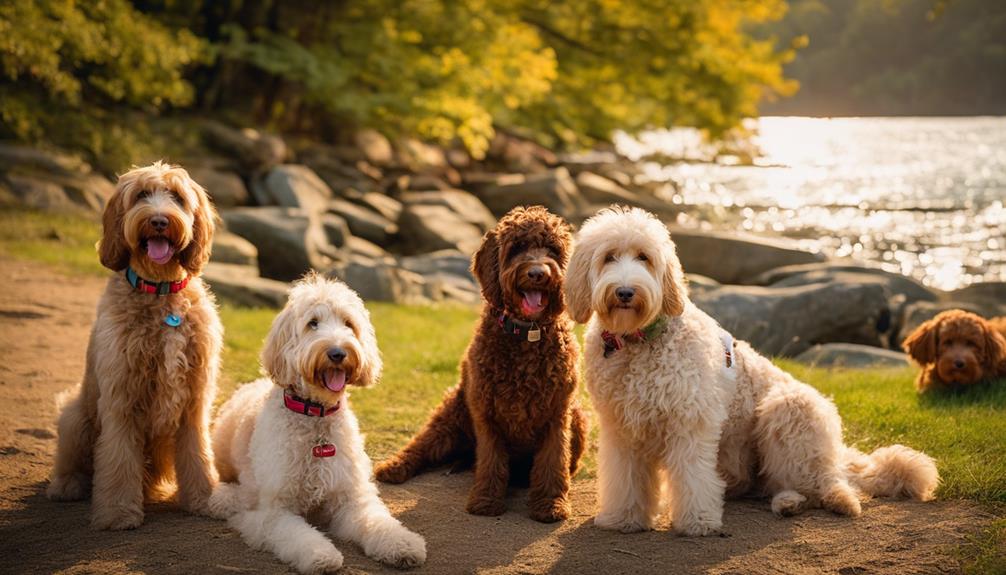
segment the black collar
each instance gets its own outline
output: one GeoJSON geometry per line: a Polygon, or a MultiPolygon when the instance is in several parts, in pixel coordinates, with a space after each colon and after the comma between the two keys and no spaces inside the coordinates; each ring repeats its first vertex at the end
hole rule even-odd
{"type": "Polygon", "coordinates": [[[536,322],[530,322],[517,319],[503,313],[499,317],[498,322],[504,332],[522,341],[533,342],[539,341],[543,332],[545,331],[545,327],[541,326],[536,322]]]}

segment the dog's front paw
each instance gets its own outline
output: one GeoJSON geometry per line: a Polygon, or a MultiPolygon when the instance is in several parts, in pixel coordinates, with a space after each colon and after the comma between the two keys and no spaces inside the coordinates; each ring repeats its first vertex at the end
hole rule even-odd
{"type": "Polygon", "coordinates": [[[239,491],[236,485],[225,483],[220,483],[214,489],[208,501],[207,508],[207,515],[217,519],[226,519],[238,512],[242,508],[239,491]]]}
{"type": "Polygon", "coordinates": [[[381,548],[375,549],[368,555],[384,564],[401,569],[413,568],[424,564],[426,560],[426,543],[423,537],[400,526],[393,535],[388,537],[381,548]]]}
{"type": "Polygon", "coordinates": [[[137,528],[142,524],[144,516],[142,507],[136,506],[115,506],[111,507],[94,509],[92,513],[91,524],[92,528],[98,530],[127,530],[137,528]]]}
{"type": "Polygon", "coordinates": [[[49,485],[46,490],[46,496],[53,501],[74,501],[81,500],[86,498],[89,490],[89,478],[83,474],[75,473],[53,477],[49,485]]]}
{"type": "Polygon", "coordinates": [[[553,499],[545,499],[529,502],[529,514],[531,518],[537,521],[545,523],[552,523],[567,519],[570,514],[570,504],[563,498],[557,498],[553,499]]]}
{"type": "Polygon", "coordinates": [[[383,483],[396,484],[400,484],[410,479],[413,475],[405,464],[396,458],[378,464],[375,469],[375,479],[383,483]]]}
{"type": "Polygon", "coordinates": [[[327,548],[321,547],[313,549],[308,553],[299,558],[295,566],[299,572],[309,575],[324,575],[338,572],[343,566],[344,558],[342,553],[332,545],[327,548]]]}
{"type": "Polygon", "coordinates": [[[469,497],[466,507],[467,512],[474,515],[489,516],[498,516],[503,514],[506,510],[505,502],[503,499],[478,496],[469,497]]]}
{"type": "Polygon", "coordinates": [[[675,533],[681,536],[692,537],[701,537],[722,534],[722,525],[721,521],[707,520],[700,520],[696,521],[691,521],[676,523],[672,526],[675,533]]]}
{"type": "Polygon", "coordinates": [[[634,533],[652,530],[652,526],[651,522],[641,518],[629,516],[621,514],[601,514],[595,517],[594,524],[599,528],[616,531],[623,533],[634,533]]]}

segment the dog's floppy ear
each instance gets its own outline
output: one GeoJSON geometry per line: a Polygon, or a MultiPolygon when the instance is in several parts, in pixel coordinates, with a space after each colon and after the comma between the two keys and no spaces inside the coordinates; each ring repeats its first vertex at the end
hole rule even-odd
{"type": "Polygon", "coordinates": [[[279,385],[286,387],[293,385],[297,382],[298,374],[296,368],[288,360],[289,353],[286,347],[294,341],[296,328],[294,318],[295,314],[288,305],[277,315],[267,336],[261,354],[262,367],[272,380],[279,385]]]}
{"type": "Polygon", "coordinates": [[[485,234],[479,248],[473,257],[471,269],[473,274],[479,282],[484,299],[491,305],[498,307],[503,307],[503,294],[499,280],[499,246],[496,230],[491,230],[485,234]]]}
{"type": "Polygon", "coordinates": [[[1006,361],[1006,338],[987,322],[983,325],[985,340],[985,351],[987,360],[989,367],[993,369],[1002,362],[1006,361]]]}
{"type": "Polygon", "coordinates": [[[564,288],[569,314],[576,323],[586,323],[592,315],[591,294],[592,289],[589,276],[590,266],[593,259],[594,251],[585,241],[574,244],[572,255],[567,268],[564,288]]]}
{"type": "Polygon", "coordinates": [[[663,275],[662,290],[663,294],[662,307],[662,313],[669,316],[677,316],[682,314],[684,310],[684,298],[686,287],[674,243],[670,239],[664,249],[664,256],[666,268],[663,275]]]}
{"type": "Polygon", "coordinates": [[[129,183],[120,180],[115,192],[107,202],[103,214],[103,236],[98,245],[99,258],[102,265],[107,268],[114,271],[121,271],[128,266],[130,258],[129,248],[126,241],[123,228],[123,220],[125,213],[123,198],[124,190],[129,183]]]}
{"type": "Polygon", "coordinates": [[[935,318],[927,321],[918,326],[913,333],[908,336],[902,344],[903,350],[918,363],[922,365],[930,364],[935,362],[937,358],[937,346],[939,319],[935,318]]]}
{"type": "Polygon", "coordinates": [[[192,238],[188,245],[179,253],[179,261],[183,268],[191,275],[198,275],[210,258],[217,214],[204,189],[197,183],[186,177],[186,185],[191,187],[199,201],[193,215],[192,238]]]}
{"type": "Polygon", "coordinates": [[[366,387],[378,383],[382,375],[383,364],[374,328],[369,318],[369,314],[361,301],[360,303],[365,321],[357,323],[360,327],[360,334],[359,338],[363,356],[355,384],[366,387]]]}

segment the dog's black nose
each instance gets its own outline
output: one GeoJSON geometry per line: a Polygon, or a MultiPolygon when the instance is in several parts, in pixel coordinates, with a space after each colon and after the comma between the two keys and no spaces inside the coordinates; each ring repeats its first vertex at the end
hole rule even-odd
{"type": "Polygon", "coordinates": [[[337,347],[327,349],[327,355],[330,360],[334,363],[341,363],[345,359],[347,355],[345,351],[341,348],[337,347]]]}
{"type": "Polygon", "coordinates": [[[547,273],[547,269],[543,266],[539,265],[535,265],[530,268],[527,272],[528,277],[535,282],[540,282],[546,277],[547,273]]]}
{"type": "Polygon", "coordinates": [[[955,360],[953,366],[957,369],[961,369],[965,367],[965,362],[959,359],[958,359],[956,360],[955,360]]]}
{"type": "Polygon", "coordinates": [[[154,215],[150,220],[150,225],[157,231],[163,231],[167,228],[169,223],[167,217],[160,215],[154,215]]]}
{"type": "Polygon", "coordinates": [[[635,293],[635,289],[628,287],[618,287],[615,293],[618,298],[622,303],[626,303],[630,302],[633,298],[635,293]]]}

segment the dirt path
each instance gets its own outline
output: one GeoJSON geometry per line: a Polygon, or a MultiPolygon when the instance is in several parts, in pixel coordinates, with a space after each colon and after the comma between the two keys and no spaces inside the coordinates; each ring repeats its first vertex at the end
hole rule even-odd
{"type": "MultiPolygon", "coordinates": [[[[664,530],[628,536],[601,531],[591,525],[597,495],[592,481],[577,482],[573,494],[574,517],[559,525],[543,525],[527,519],[523,491],[510,496],[511,511],[499,518],[474,517],[463,513],[464,499],[472,480],[471,473],[449,476],[432,472],[400,487],[381,486],[382,495],[398,518],[427,538],[430,560],[420,573],[530,573],[539,572],[574,573],[841,573],[946,573],[960,570],[952,550],[993,517],[979,505],[962,502],[870,502],[861,518],[851,521],[818,510],[788,521],[774,518],[763,501],[729,502],[724,520],[729,538],[681,539],[664,530]]],[[[222,522],[189,516],[169,506],[149,508],[145,524],[139,530],[117,533],[95,532],[88,529],[88,503],[56,504],[42,496],[55,446],[53,395],[75,383],[82,371],[87,334],[104,281],[92,278],[67,278],[43,266],[0,258],[0,273],[6,282],[0,293],[0,573],[285,573],[290,572],[269,554],[251,550],[222,522]]],[[[365,557],[354,545],[340,543],[346,558],[346,572],[391,572],[365,557]]]]}

